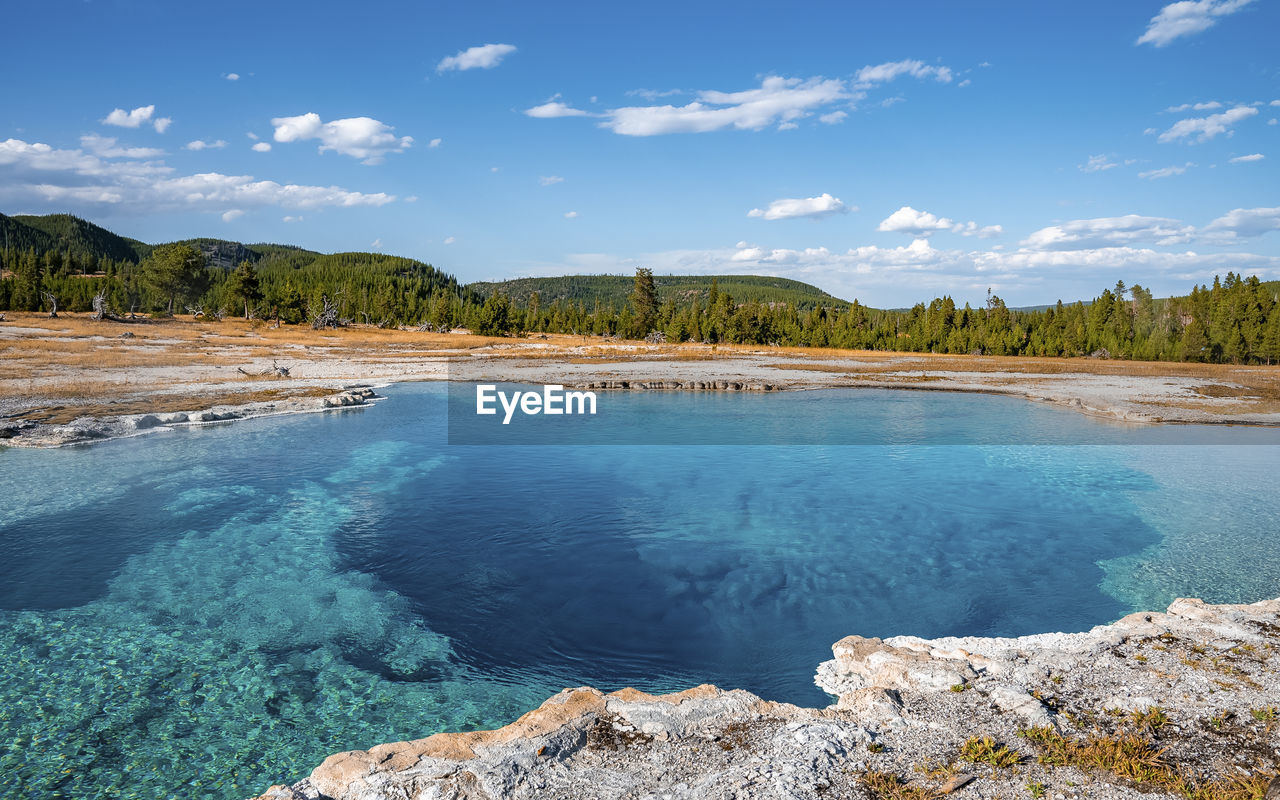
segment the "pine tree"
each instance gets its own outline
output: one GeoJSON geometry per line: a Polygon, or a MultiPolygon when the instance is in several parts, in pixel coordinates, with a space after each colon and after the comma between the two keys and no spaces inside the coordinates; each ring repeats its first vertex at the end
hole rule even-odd
{"type": "Polygon", "coordinates": [[[658,304],[656,289],[653,278],[652,270],[647,268],[638,268],[636,272],[633,292],[630,299],[635,312],[634,327],[639,339],[645,337],[653,330],[657,320],[658,304]]]}

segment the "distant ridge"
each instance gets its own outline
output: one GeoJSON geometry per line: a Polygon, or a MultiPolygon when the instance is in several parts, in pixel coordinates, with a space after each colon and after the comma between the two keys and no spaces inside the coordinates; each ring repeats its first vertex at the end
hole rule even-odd
{"type": "MultiPolygon", "coordinates": [[[[696,298],[705,306],[714,279],[720,293],[731,295],[736,302],[787,303],[805,311],[818,306],[841,308],[849,306],[849,302],[831,295],[808,283],[779,277],[744,275],[695,276],[683,275],[654,275],[660,303],[671,300],[681,306],[696,298]]],[[[620,305],[626,302],[634,286],[634,278],[630,276],[604,275],[575,275],[567,276],[515,279],[497,282],[475,282],[467,287],[486,297],[499,291],[521,306],[526,304],[533,293],[538,292],[540,304],[547,305],[560,301],[580,303],[590,311],[598,300],[603,305],[620,305]]]]}

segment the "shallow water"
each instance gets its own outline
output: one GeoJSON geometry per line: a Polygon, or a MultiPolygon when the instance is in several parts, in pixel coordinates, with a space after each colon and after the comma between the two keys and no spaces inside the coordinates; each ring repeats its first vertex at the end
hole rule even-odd
{"type": "Polygon", "coordinates": [[[0,772],[3,797],[245,797],[273,782],[301,776],[331,752],[452,730],[503,725],[562,687],[584,684],[666,691],[708,681],[810,706],[828,701],[812,684],[814,668],[844,634],[1013,634],[1086,628],[1188,594],[1223,603],[1280,596],[1280,430],[1211,430],[1212,441],[1271,442],[1265,446],[1132,444],[1196,439],[1198,430],[1112,427],[1069,412],[1006,398],[865,391],[752,396],[605,394],[596,428],[566,427],[544,440],[524,429],[464,433],[497,446],[446,444],[446,393],[437,385],[390,388],[388,401],[360,411],[243,421],[56,451],[0,451],[0,772]],[[875,442],[865,446],[783,446],[802,441],[875,442]],[[1108,446],[1034,445],[1038,442],[1112,441],[1108,446]],[[571,445],[503,446],[510,441],[574,441],[571,445]],[[624,447],[624,441],[686,443],[624,447]]]}

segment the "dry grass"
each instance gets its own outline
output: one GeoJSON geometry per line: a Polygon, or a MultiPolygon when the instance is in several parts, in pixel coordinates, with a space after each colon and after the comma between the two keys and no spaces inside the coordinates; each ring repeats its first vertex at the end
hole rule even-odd
{"type": "Polygon", "coordinates": [[[859,777],[859,784],[874,798],[878,800],[935,800],[941,795],[935,790],[927,787],[908,784],[896,775],[890,773],[868,770],[859,777]]]}
{"type": "Polygon", "coordinates": [[[1071,766],[1086,770],[1095,770],[1107,773],[1142,790],[1159,790],[1177,794],[1192,800],[1262,800],[1275,773],[1259,770],[1248,776],[1232,776],[1199,781],[1180,770],[1167,759],[1165,750],[1157,748],[1144,737],[1134,734],[1123,734],[1071,739],[1046,726],[1023,731],[1023,736],[1040,750],[1039,763],[1051,767],[1071,766]]]}

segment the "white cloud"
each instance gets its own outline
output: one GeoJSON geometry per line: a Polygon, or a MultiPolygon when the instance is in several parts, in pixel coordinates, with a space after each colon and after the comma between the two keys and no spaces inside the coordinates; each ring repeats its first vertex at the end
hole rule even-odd
{"type": "Polygon", "coordinates": [[[221,219],[225,222],[230,222],[244,215],[246,211],[239,209],[233,209],[225,212],[221,215],[221,219]]]}
{"type": "Polygon", "coordinates": [[[1147,29],[1135,44],[1150,43],[1157,47],[1162,47],[1181,37],[1201,32],[1215,25],[1218,18],[1234,13],[1249,4],[1251,0],[1180,0],[1167,5],[1150,21],[1147,29]]]}
{"type": "Polygon", "coordinates": [[[625,93],[628,96],[638,96],[644,99],[652,101],[669,96],[684,94],[686,91],[679,89],[661,90],[641,89],[629,90],[625,93]]]}
{"type": "Polygon", "coordinates": [[[287,215],[282,217],[282,221],[286,223],[290,223],[301,222],[304,220],[304,217],[299,215],[287,215]]]}
{"type": "Polygon", "coordinates": [[[250,140],[257,141],[260,137],[256,133],[252,132],[247,132],[246,135],[250,140]]]}
{"type": "Polygon", "coordinates": [[[883,232],[893,232],[909,234],[919,239],[923,239],[938,231],[948,231],[965,236],[976,236],[980,238],[991,238],[1003,232],[1002,225],[979,227],[976,222],[958,223],[948,218],[938,217],[931,213],[919,211],[909,206],[903,206],[881,222],[876,230],[883,232]]]}
{"type": "Polygon", "coordinates": [[[1108,170],[1119,166],[1117,163],[1112,162],[1106,154],[1089,156],[1087,162],[1077,166],[1081,171],[1089,173],[1108,170]]]}
{"type": "Polygon", "coordinates": [[[383,244],[380,238],[376,238],[373,242],[370,243],[370,248],[374,250],[379,250],[383,248],[383,244]]]}
{"type": "Polygon", "coordinates": [[[117,145],[117,139],[113,137],[104,137],[93,134],[87,134],[80,137],[81,146],[98,156],[105,158],[118,158],[141,159],[155,158],[165,155],[164,151],[156,148],[134,147],[121,147],[117,145]]]}
{"type": "Polygon", "coordinates": [[[961,88],[971,85],[972,81],[966,78],[958,83],[957,86],[961,88]]]}
{"type": "Polygon", "coordinates": [[[154,120],[154,127],[157,133],[164,133],[169,128],[172,123],[172,119],[167,117],[162,117],[154,120]]]}
{"type": "Polygon", "coordinates": [[[524,111],[527,116],[538,118],[552,118],[582,116],[594,116],[589,112],[571,107],[561,101],[550,101],[541,105],[530,108],[524,111]]]}
{"type": "Polygon", "coordinates": [[[127,112],[123,109],[117,108],[111,112],[101,121],[103,124],[129,128],[138,128],[143,124],[150,121],[154,113],[155,105],[147,106],[139,107],[127,112]]]}
{"type": "Polygon", "coordinates": [[[201,140],[194,140],[185,145],[185,149],[193,151],[199,151],[207,149],[221,149],[227,147],[227,142],[220,139],[212,142],[208,142],[201,140]]]}
{"type": "Polygon", "coordinates": [[[1268,232],[1280,229],[1280,207],[1235,209],[1212,221],[1205,227],[1205,231],[1211,234],[1226,234],[1226,238],[1231,239],[1238,237],[1256,237],[1268,232]]]}
{"type": "Polygon", "coordinates": [[[1166,113],[1178,113],[1190,110],[1201,111],[1221,108],[1223,104],[1217,101],[1212,101],[1194,104],[1186,103],[1177,106],[1170,107],[1166,109],[1166,113]]]}
{"type": "Polygon", "coordinates": [[[754,208],[746,216],[768,220],[777,220],[803,217],[817,219],[852,210],[839,199],[828,193],[824,193],[820,196],[808,198],[785,198],[772,201],[766,209],[754,208]]]}
{"type": "Polygon", "coordinates": [[[158,161],[108,160],[78,148],[67,150],[11,138],[0,142],[0,200],[7,204],[39,202],[97,207],[107,205],[125,212],[142,214],[175,211],[223,212],[229,209],[247,209],[271,206],[297,209],[331,207],[382,206],[397,199],[386,193],[362,193],[341,188],[279,183],[243,175],[226,175],[215,172],[173,177],[174,169],[158,161]]]}
{"type": "Polygon", "coordinates": [[[416,195],[411,195],[404,198],[403,197],[403,201],[407,203],[416,203],[420,198],[416,195]]]}
{"type": "Polygon", "coordinates": [[[548,186],[563,182],[564,178],[560,176],[551,175],[553,176],[541,176],[539,179],[540,185],[544,186],[548,186]]]}
{"type": "Polygon", "coordinates": [[[1194,142],[1204,142],[1222,133],[1227,132],[1229,127],[1239,121],[1257,115],[1258,109],[1246,106],[1237,106],[1227,111],[1202,118],[1191,118],[1180,120],[1159,136],[1158,141],[1162,143],[1195,137],[1194,142]]]}
{"type": "Polygon", "coordinates": [[[1075,220],[1037,230],[1020,243],[1024,248],[1035,250],[1079,250],[1115,247],[1144,242],[1153,242],[1160,245],[1180,244],[1190,241],[1195,232],[1194,228],[1174,219],[1131,215],[1115,217],[1075,220]]]}
{"type": "Polygon", "coordinates": [[[231,81],[238,81],[240,78],[240,74],[232,72],[228,73],[224,76],[226,80],[231,81]]]}
{"type": "Polygon", "coordinates": [[[448,245],[452,245],[456,240],[454,236],[448,236],[443,240],[443,244],[448,245]]]}
{"type": "Polygon", "coordinates": [[[791,78],[769,77],[763,80],[759,88],[736,92],[702,91],[697,93],[697,101],[678,107],[669,105],[619,108],[607,111],[602,126],[622,135],[645,136],[678,133],[699,133],[731,128],[741,130],[758,130],[771,125],[793,122],[808,115],[812,110],[850,97],[842,81],[817,78],[805,80],[791,78]]]}
{"type": "Polygon", "coordinates": [[[1278,120],[1274,118],[1272,118],[1266,123],[1270,126],[1273,126],[1277,124],[1278,120]]]}
{"type": "Polygon", "coordinates": [[[498,66],[507,55],[516,51],[516,47],[509,44],[484,44],[486,45],[472,47],[441,60],[437,66],[437,72],[441,73],[452,70],[467,70],[475,68],[489,69],[498,66]]]}
{"type": "Polygon", "coordinates": [[[442,142],[442,138],[434,138],[429,141],[428,147],[433,149],[441,146],[442,142]]]}
{"type": "Polygon", "coordinates": [[[359,159],[364,165],[380,164],[388,153],[400,153],[412,145],[413,137],[397,137],[391,132],[395,129],[369,117],[359,117],[336,120],[325,123],[315,112],[292,117],[273,118],[274,140],[283,143],[315,139],[320,140],[319,153],[330,150],[359,159]]]}
{"type": "Polygon", "coordinates": [[[858,88],[866,88],[879,84],[890,82],[903,75],[908,75],[922,80],[930,78],[943,83],[949,83],[953,77],[951,69],[945,66],[930,66],[921,61],[909,59],[900,61],[865,66],[857,72],[856,80],[858,88]]]}
{"type": "Polygon", "coordinates": [[[1140,172],[1138,174],[1138,178],[1152,180],[1184,174],[1188,168],[1196,166],[1193,162],[1188,162],[1180,166],[1176,165],[1140,172]]]}
{"type": "Polygon", "coordinates": [[[1257,153],[1230,158],[1228,163],[1243,163],[1260,161],[1265,159],[1265,155],[1258,153],[1257,153]]]}
{"type": "Polygon", "coordinates": [[[271,143],[263,142],[258,142],[253,145],[251,149],[257,152],[267,152],[271,151],[272,147],[271,143]]]}
{"type": "Polygon", "coordinates": [[[564,214],[565,219],[576,219],[579,215],[577,211],[569,211],[564,214]]]}
{"type": "MultiPolygon", "coordinates": [[[[727,129],[758,130],[775,125],[779,131],[794,129],[802,119],[818,114],[818,122],[834,125],[847,117],[848,111],[828,109],[836,102],[861,100],[870,88],[893,80],[903,75],[933,79],[943,83],[952,81],[952,71],[946,66],[929,66],[920,61],[906,60],[863,67],[852,84],[840,79],[765,77],[758,88],[735,92],[705,90],[696,92],[694,101],[680,106],[671,105],[627,106],[594,113],[568,105],[556,95],[543,104],[526,109],[523,113],[534,118],[593,117],[601,119],[600,126],[621,135],[646,136],[679,133],[701,133],[727,129]]],[[[654,99],[661,94],[637,90],[629,93],[654,99]]]]}

